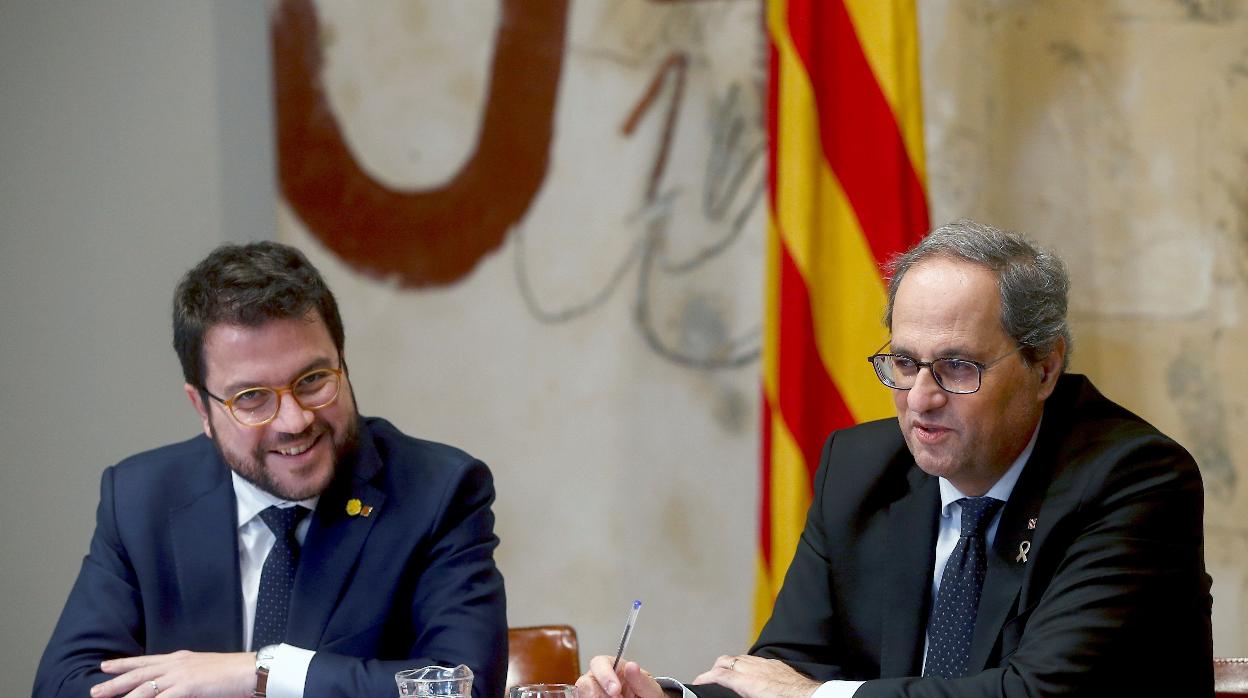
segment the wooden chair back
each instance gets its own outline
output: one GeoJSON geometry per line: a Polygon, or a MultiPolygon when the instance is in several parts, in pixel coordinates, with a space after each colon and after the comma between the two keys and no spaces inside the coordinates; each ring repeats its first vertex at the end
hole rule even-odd
{"type": "Polygon", "coordinates": [[[505,685],[509,688],[516,685],[540,683],[559,683],[574,684],[580,675],[579,650],[575,629],[566,625],[545,625],[541,626],[510,628],[508,632],[509,646],[508,672],[505,685]]]}

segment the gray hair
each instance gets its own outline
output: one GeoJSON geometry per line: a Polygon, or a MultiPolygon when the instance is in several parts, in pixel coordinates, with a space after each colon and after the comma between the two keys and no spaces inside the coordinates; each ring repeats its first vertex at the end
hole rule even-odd
{"type": "Polygon", "coordinates": [[[885,268],[888,277],[887,302],[884,318],[885,327],[891,328],[894,299],[901,281],[908,270],[924,260],[937,257],[966,261],[987,268],[996,275],[1000,294],[1002,328],[1017,343],[1026,361],[1034,363],[1046,357],[1054,348],[1059,338],[1065,339],[1066,353],[1062,368],[1066,370],[1073,342],[1066,318],[1068,303],[1069,279],[1064,263],[1056,254],[1040,248],[1021,234],[1001,230],[966,218],[937,228],[911,249],[891,260],[885,268]]]}

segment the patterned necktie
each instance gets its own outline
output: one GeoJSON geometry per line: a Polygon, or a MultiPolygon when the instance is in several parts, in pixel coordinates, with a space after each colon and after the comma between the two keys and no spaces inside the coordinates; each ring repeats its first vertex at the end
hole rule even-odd
{"type": "Polygon", "coordinates": [[[962,498],[956,502],[961,506],[961,527],[958,541],[944,568],[928,633],[929,646],[923,676],[954,678],[964,676],[967,672],[970,650],[987,563],[985,533],[994,514],[1003,502],[989,497],[962,498]]]}
{"type": "Polygon", "coordinates": [[[284,642],[291,592],[298,563],[300,547],[295,535],[296,527],[309,510],[301,506],[282,508],[271,506],[258,514],[277,538],[263,564],[255,613],[252,646],[253,651],[268,645],[284,642]]]}

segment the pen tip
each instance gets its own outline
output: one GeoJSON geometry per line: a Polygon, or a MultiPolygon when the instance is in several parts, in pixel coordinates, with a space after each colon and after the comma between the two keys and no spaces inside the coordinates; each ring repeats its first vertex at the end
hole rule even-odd
{"type": "Polygon", "coordinates": [[[641,605],[641,601],[639,600],[634,600],[633,605],[633,609],[638,609],[641,605]]]}

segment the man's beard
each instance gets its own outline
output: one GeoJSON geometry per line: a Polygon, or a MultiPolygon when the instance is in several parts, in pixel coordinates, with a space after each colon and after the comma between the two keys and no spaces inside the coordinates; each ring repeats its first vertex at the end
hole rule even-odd
{"type": "Polygon", "coordinates": [[[343,432],[335,434],[326,422],[316,419],[303,433],[296,435],[286,435],[276,444],[260,444],[249,454],[225,451],[217,434],[213,417],[209,414],[209,426],[214,446],[222,459],[230,469],[258,488],[283,500],[298,501],[322,494],[334,480],[342,463],[356,452],[358,444],[358,412],[349,418],[343,432]],[[320,431],[318,438],[332,438],[332,466],[330,476],[314,490],[306,491],[288,490],[274,478],[269,469],[265,467],[265,458],[271,447],[280,446],[281,442],[295,442],[306,436],[311,431],[320,431]]]}

